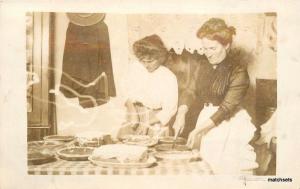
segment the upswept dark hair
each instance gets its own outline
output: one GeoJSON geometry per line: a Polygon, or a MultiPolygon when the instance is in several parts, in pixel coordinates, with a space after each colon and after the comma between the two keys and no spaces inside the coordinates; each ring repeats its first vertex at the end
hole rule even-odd
{"type": "Polygon", "coordinates": [[[140,60],[144,58],[145,57],[150,57],[160,61],[161,64],[165,62],[166,58],[167,58],[168,52],[161,39],[158,35],[154,34],[153,35],[147,36],[133,43],[133,51],[136,57],[140,60]]]}
{"type": "Polygon", "coordinates": [[[217,18],[211,18],[203,24],[197,32],[197,37],[201,39],[205,37],[212,40],[216,40],[222,44],[223,45],[231,44],[232,42],[233,35],[237,34],[236,33],[236,29],[232,26],[227,26],[227,25],[223,19],[217,18]]]}

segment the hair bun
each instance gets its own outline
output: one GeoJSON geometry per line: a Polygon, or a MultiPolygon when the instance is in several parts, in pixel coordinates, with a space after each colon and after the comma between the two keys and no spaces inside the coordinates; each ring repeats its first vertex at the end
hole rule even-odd
{"type": "Polygon", "coordinates": [[[228,30],[231,34],[232,35],[236,35],[236,29],[232,26],[230,26],[227,28],[228,30]]]}

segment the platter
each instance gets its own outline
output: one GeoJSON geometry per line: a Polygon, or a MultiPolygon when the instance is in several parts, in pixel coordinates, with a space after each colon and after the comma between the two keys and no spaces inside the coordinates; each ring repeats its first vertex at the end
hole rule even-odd
{"type": "Polygon", "coordinates": [[[88,159],[94,164],[102,167],[111,168],[145,168],[150,167],[156,163],[156,159],[152,156],[148,157],[148,159],[142,162],[127,163],[123,163],[119,162],[115,159],[107,160],[102,159],[98,157],[92,156],[91,155],[88,159]]]}

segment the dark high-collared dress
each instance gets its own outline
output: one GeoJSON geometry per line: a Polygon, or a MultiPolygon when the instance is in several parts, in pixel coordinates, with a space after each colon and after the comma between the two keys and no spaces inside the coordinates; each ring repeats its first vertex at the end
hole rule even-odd
{"type": "Polygon", "coordinates": [[[187,136],[192,129],[194,129],[198,115],[206,104],[212,104],[219,107],[217,111],[210,117],[215,124],[218,125],[223,121],[231,118],[240,107],[242,101],[247,92],[250,81],[246,65],[239,61],[235,54],[229,53],[225,59],[215,67],[205,59],[201,58],[196,67],[188,87],[183,91],[178,105],[186,105],[190,108],[186,118],[188,125],[182,135],[187,136]]]}
{"type": "Polygon", "coordinates": [[[254,135],[255,130],[255,126],[251,123],[251,119],[246,110],[240,106],[248,90],[250,82],[246,65],[239,61],[235,54],[229,53],[225,59],[215,67],[209,63],[207,59],[203,59],[198,62],[198,66],[188,87],[184,91],[180,103],[181,105],[185,104],[189,107],[189,111],[186,117],[186,121],[193,125],[189,128],[185,128],[185,134],[187,134],[196,127],[201,127],[202,123],[210,118],[217,126],[200,138],[196,138],[195,148],[199,148],[202,158],[208,162],[215,173],[228,173],[232,174],[239,173],[255,169],[257,166],[255,153],[249,142],[254,135]],[[194,119],[192,122],[190,119],[194,119]]]}

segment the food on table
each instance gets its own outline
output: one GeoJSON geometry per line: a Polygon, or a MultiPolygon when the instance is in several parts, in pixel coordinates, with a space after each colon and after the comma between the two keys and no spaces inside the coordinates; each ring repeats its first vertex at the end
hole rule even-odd
{"type": "MultiPolygon", "coordinates": [[[[168,136],[166,137],[160,137],[159,139],[159,143],[164,144],[173,144],[174,140],[174,137],[172,136],[168,136]]],[[[177,137],[176,142],[176,144],[180,144],[182,145],[186,144],[186,139],[185,139],[181,137],[177,137]]]]}
{"type": "Polygon", "coordinates": [[[177,145],[177,144],[173,146],[173,144],[163,144],[156,146],[156,148],[155,148],[157,152],[155,153],[154,154],[155,157],[162,160],[175,160],[184,161],[199,160],[200,158],[199,152],[197,151],[193,151],[188,147],[184,145],[177,145]]]}
{"type": "Polygon", "coordinates": [[[73,136],[67,136],[55,135],[51,135],[49,136],[45,136],[43,139],[46,141],[59,141],[68,142],[73,140],[76,138],[73,136]]]}
{"type": "Polygon", "coordinates": [[[199,160],[200,158],[199,153],[195,151],[161,151],[156,153],[155,152],[154,156],[159,159],[166,160],[179,160],[184,161],[199,160]]]}
{"type": "Polygon", "coordinates": [[[145,135],[128,135],[123,138],[123,143],[127,144],[143,146],[152,146],[156,144],[157,144],[158,140],[152,137],[145,135]]]}
{"type": "Polygon", "coordinates": [[[173,144],[162,144],[158,145],[154,148],[158,151],[190,151],[190,148],[184,145],[174,145],[173,147],[173,144]]]}
{"type": "Polygon", "coordinates": [[[65,148],[58,151],[57,153],[59,157],[59,158],[70,161],[81,161],[88,160],[88,157],[92,154],[94,149],[89,147],[67,147],[69,148],[65,148]]]}
{"type": "Polygon", "coordinates": [[[76,139],[79,146],[84,147],[98,147],[104,144],[111,144],[112,142],[111,135],[109,134],[104,133],[96,131],[89,131],[87,132],[83,132],[76,135],[76,139]]]}
{"type": "Polygon", "coordinates": [[[28,153],[39,152],[45,154],[55,154],[57,150],[63,148],[65,143],[61,141],[30,141],[32,142],[28,142],[28,153]]]}
{"type": "Polygon", "coordinates": [[[31,150],[32,151],[28,151],[27,158],[29,166],[30,165],[37,165],[50,162],[57,160],[55,158],[55,155],[47,152],[43,152],[31,150]]]}
{"type": "Polygon", "coordinates": [[[124,163],[138,163],[147,162],[148,158],[147,147],[130,145],[122,144],[112,144],[108,145],[104,145],[100,147],[95,149],[92,155],[92,159],[105,162],[105,161],[109,162],[124,163]]]}

